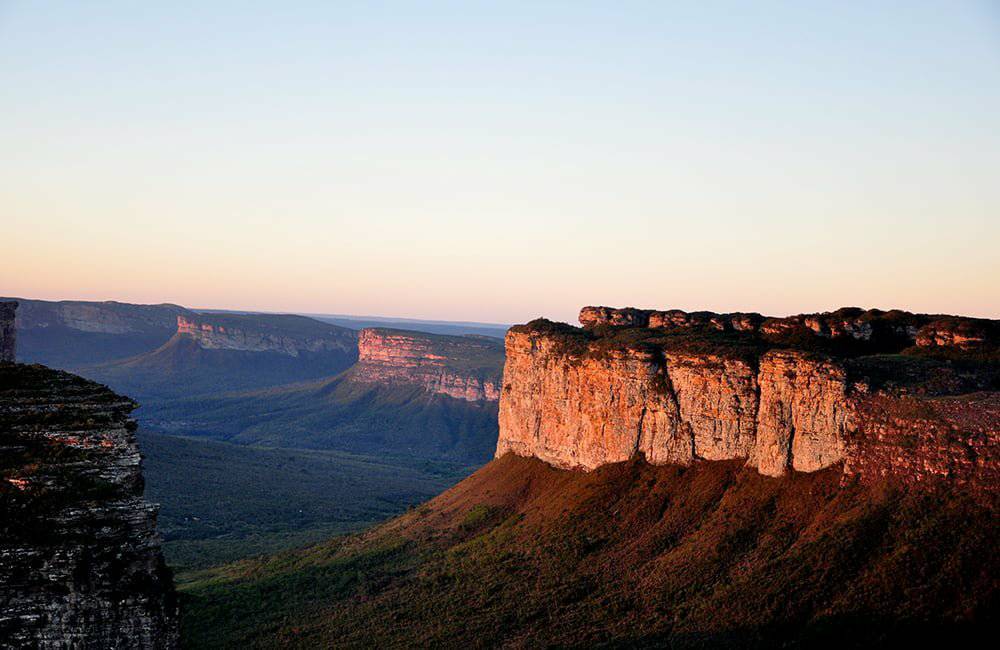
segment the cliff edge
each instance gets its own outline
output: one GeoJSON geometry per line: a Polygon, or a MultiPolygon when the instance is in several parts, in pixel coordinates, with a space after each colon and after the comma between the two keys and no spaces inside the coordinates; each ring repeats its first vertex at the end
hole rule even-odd
{"type": "Polygon", "coordinates": [[[353,353],[356,343],[356,336],[353,331],[303,316],[262,314],[200,314],[196,316],[177,315],[177,336],[193,340],[202,349],[228,350],[256,352],[276,352],[296,357],[303,353],[317,353],[330,352],[353,353]]]}
{"type": "Polygon", "coordinates": [[[377,384],[404,384],[420,386],[429,394],[439,394],[471,402],[496,402],[499,398],[500,372],[503,362],[503,346],[500,341],[484,337],[438,335],[382,328],[366,328],[359,333],[358,344],[359,360],[352,372],[352,379],[359,382],[377,384]]]}
{"type": "Polygon", "coordinates": [[[505,339],[507,356],[499,410],[500,432],[496,455],[533,456],[558,467],[591,470],[605,464],[625,461],[641,452],[650,463],[688,465],[699,460],[741,460],[769,477],[793,471],[814,472],[843,462],[844,474],[872,480],[890,476],[915,484],[940,478],[993,490],[1000,482],[1000,328],[997,321],[847,308],[827,313],[775,318],[749,313],[730,314],[585,307],[581,312],[582,329],[543,320],[512,328],[505,339]]]}
{"type": "Polygon", "coordinates": [[[98,384],[44,366],[15,364],[6,359],[0,366],[0,638],[5,648],[119,647],[168,649],[178,647],[178,614],[171,576],[165,565],[155,527],[156,507],[142,499],[143,485],[134,421],[128,415],[138,405],[98,384]]]}

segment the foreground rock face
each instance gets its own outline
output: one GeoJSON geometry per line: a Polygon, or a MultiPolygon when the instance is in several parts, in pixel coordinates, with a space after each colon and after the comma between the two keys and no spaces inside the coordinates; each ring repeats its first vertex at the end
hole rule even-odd
{"type": "Polygon", "coordinates": [[[194,340],[202,349],[231,350],[257,352],[276,352],[296,357],[305,352],[315,353],[332,352],[352,352],[356,343],[356,337],[353,331],[300,316],[255,314],[251,316],[220,314],[221,315],[177,316],[177,335],[194,340]]]}
{"type": "Polygon", "coordinates": [[[0,610],[0,646],[18,648],[174,648],[178,646],[178,615],[171,577],[164,564],[155,527],[156,507],[144,501],[139,452],[134,435],[135,423],[128,416],[137,404],[100,386],[70,374],[38,366],[7,364],[0,364],[0,610]]]}
{"type": "Polygon", "coordinates": [[[7,362],[13,362],[15,359],[16,339],[15,316],[17,302],[0,302],[0,363],[7,362]]]}
{"type": "Polygon", "coordinates": [[[689,464],[697,460],[743,460],[763,474],[776,477],[790,471],[812,472],[844,462],[846,473],[874,479],[891,475],[916,482],[937,477],[983,484],[1000,466],[1000,436],[994,398],[972,399],[978,389],[996,390],[995,322],[847,309],[830,313],[771,320],[756,314],[723,314],[585,307],[581,314],[584,330],[542,321],[512,328],[505,339],[507,356],[499,414],[500,428],[497,457],[509,452],[538,458],[559,467],[589,469],[629,459],[640,451],[653,464],[689,464]],[[915,403],[936,414],[925,423],[901,415],[912,412],[915,403]],[[912,359],[897,353],[915,349],[912,359]],[[927,347],[941,349],[928,357],[927,347]],[[933,391],[948,386],[947,395],[933,391]]]}
{"type": "Polygon", "coordinates": [[[352,380],[364,383],[407,385],[419,386],[431,394],[439,394],[471,402],[496,402],[499,398],[500,374],[503,362],[503,347],[500,341],[481,337],[468,337],[448,336],[379,328],[368,328],[359,332],[358,345],[359,361],[352,371],[352,380]]]}

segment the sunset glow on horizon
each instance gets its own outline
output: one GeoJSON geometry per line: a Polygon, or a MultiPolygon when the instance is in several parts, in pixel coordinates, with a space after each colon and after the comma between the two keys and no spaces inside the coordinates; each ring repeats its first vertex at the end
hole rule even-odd
{"type": "Polygon", "coordinates": [[[988,2],[907,2],[807,8],[796,3],[723,4],[597,3],[297,3],[232,4],[14,2],[0,5],[0,204],[4,250],[0,260],[0,295],[29,298],[172,302],[195,308],[346,314],[512,323],[542,316],[571,322],[584,304],[792,314],[854,306],[1000,318],[1000,12],[988,2]]]}

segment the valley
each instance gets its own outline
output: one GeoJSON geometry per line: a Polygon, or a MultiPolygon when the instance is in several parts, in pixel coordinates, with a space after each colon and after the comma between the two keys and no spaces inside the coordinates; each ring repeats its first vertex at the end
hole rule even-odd
{"type": "Polygon", "coordinates": [[[488,646],[743,648],[858,646],[971,642],[996,619],[996,555],[980,551],[991,546],[1000,491],[999,325],[996,321],[858,309],[775,318],[751,314],[583,308],[580,328],[539,319],[508,331],[495,460],[430,502],[366,531],[294,550],[206,569],[181,585],[186,643],[193,647],[317,647],[488,646]]]}
{"type": "MultiPolygon", "coordinates": [[[[398,352],[412,360],[408,367],[385,363],[386,345],[363,345],[359,364],[359,331],[307,316],[194,311],[180,306],[20,300],[16,321],[19,360],[69,369],[137,400],[147,497],[162,506],[159,518],[165,556],[182,583],[190,571],[254,555],[301,546],[376,524],[436,495],[491,458],[496,442],[496,390],[503,362],[502,341],[477,335],[483,326],[411,321],[438,331],[470,332],[469,336],[390,329],[398,352]],[[495,394],[466,393],[486,381],[495,394]]],[[[394,325],[395,320],[337,319],[350,324],[375,323],[394,325]]],[[[376,330],[361,330],[365,341],[382,341],[376,330]]]]}
{"type": "MultiPolygon", "coordinates": [[[[762,315],[584,307],[579,327],[540,319],[510,328],[504,340],[377,327],[355,331],[304,317],[221,313],[176,315],[175,332],[153,350],[82,366],[80,371],[142,401],[135,413],[146,499],[159,504],[158,531],[179,598],[183,648],[472,646],[557,647],[809,647],[839,644],[847,628],[855,646],[970,642],[997,616],[996,555],[990,552],[1000,493],[1000,322],[982,319],[857,309],[771,318],[762,315]]],[[[27,456],[7,492],[43,483],[27,456]]],[[[70,322],[81,331],[132,327],[102,316],[99,323],[70,322]]],[[[137,406],[125,398],[102,392],[123,410],[137,406]]]]}
{"type": "Polygon", "coordinates": [[[418,459],[406,456],[367,456],[342,452],[251,447],[200,439],[180,438],[140,430],[137,437],[143,451],[147,498],[161,506],[157,525],[164,538],[164,554],[181,584],[192,571],[246,557],[305,545],[369,527],[434,497],[476,469],[453,462],[418,459]]]}

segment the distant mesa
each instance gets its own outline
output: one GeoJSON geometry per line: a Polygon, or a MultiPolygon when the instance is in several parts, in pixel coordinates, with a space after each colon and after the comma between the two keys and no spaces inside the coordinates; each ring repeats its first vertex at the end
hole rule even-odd
{"type": "Polygon", "coordinates": [[[140,305],[116,302],[52,301],[17,299],[19,305],[16,318],[19,358],[26,363],[37,363],[78,372],[87,365],[107,362],[132,356],[155,349],[163,344],[175,334],[178,315],[192,313],[182,307],[170,304],[152,305],[140,305]]]}
{"type": "Polygon", "coordinates": [[[354,381],[370,383],[401,384],[418,385],[429,393],[444,395],[469,402],[482,401],[495,402],[499,400],[501,372],[503,364],[503,345],[501,340],[478,336],[456,337],[380,328],[367,328],[360,332],[358,341],[359,361],[352,373],[354,381]]]}
{"type": "MultiPolygon", "coordinates": [[[[490,337],[441,335],[385,328],[368,328],[359,332],[355,352],[357,362],[316,378],[262,388],[217,390],[223,380],[231,387],[235,377],[246,376],[248,372],[232,372],[218,378],[215,396],[153,402],[143,407],[146,420],[154,430],[187,435],[203,435],[241,443],[319,449],[334,449],[356,453],[403,454],[407,456],[475,463],[486,462],[496,449],[498,400],[504,359],[503,340],[490,337]]],[[[163,368],[178,368],[178,360],[211,357],[213,367],[232,362],[251,364],[266,361],[273,371],[292,361],[299,372],[308,360],[325,358],[315,353],[301,352],[298,357],[276,352],[255,352],[201,348],[189,334],[178,335],[171,345],[172,355],[158,361],[150,380],[163,376],[163,368]]],[[[230,335],[229,325],[212,321],[212,337],[230,335]],[[219,324],[226,327],[224,334],[218,331],[219,324]]]]}
{"type": "Polygon", "coordinates": [[[357,334],[351,330],[303,316],[260,314],[213,314],[195,316],[177,315],[177,334],[192,339],[203,349],[248,351],[253,352],[277,352],[295,357],[304,352],[339,352],[350,353],[356,345],[357,334]]]}
{"type": "Polygon", "coordinates": [[[1000,483],[1000,325],[992,320],[851,308],[775,319],[754,313],[718,313],[584,307],[579,315],[583,329],[542,320],[511,328],[507,337],[497,457],[507,452],[537,457],[555,466],[588,470],[643,454],[650,463],[687,465],[702,460],[742,460],[765,475],[778,476],[791,471],[811,472],[842,463],[845,475],[873,481],[892,476],[913,484],[943,480],[994,490],[1000,483]]]}

